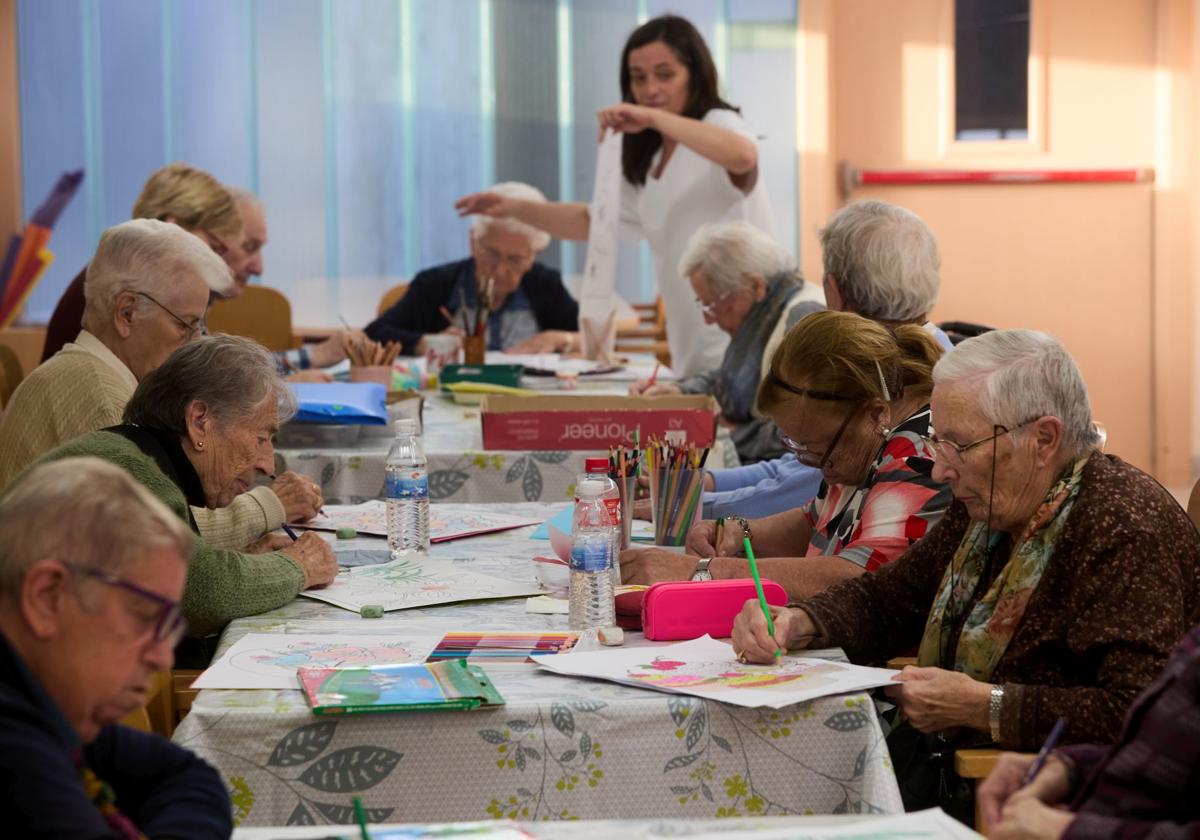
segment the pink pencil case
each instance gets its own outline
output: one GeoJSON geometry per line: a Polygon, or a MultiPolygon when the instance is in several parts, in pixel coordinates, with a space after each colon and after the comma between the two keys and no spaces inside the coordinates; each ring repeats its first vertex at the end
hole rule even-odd
{"type": "MultiPolygon", "coordinates": [[[[646,639],[663,641],[695,639],[707,634],[715,638],[726,638],[731,636],[734,620],[747,600],[758,600],[753,579],[723,579],[702,581],[662,582],[654,584],[644,591],[642,603],[642,628],[646,639]]],[[[783,606],[788,600],[785,590],[777,583],[763,578],[762,583],[768,605],[783,606]]]]}

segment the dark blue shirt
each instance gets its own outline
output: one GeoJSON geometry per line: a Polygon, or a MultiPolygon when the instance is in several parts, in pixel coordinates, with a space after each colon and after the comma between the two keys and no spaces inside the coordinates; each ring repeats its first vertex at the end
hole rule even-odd
{"type": "MultiPolygon", "coordinates": [[[[399,301],[366,327],[365,333],[376,342],[401,341],[403,354],[414,355],[416,345],[423,335],[439,333],[450,326],[441,311],[443,307],[455,315],[460,306],[459,289],[464,293],[470,307],[475,303],[475,266],[473,258],[425,269],[416,275],[399,301]]],[[[557,270],[535,263],[521,279],[518,289],[510,296],[493,320],[488,343],[489,349],[506,349],[538,332],[549,330],[578,331],[578,304],[567,291],[557,270]],[[530,333],[530,320],[537,328],[530,333]]]]}
{"type": "MultiPolygon", "coordinates": [[[[120,838],[85,792],[77,760],[81,745],[75,731],[4,636],[0,634],[0,808],[5,836],[28,838],[120,838]]],[[[197,838],[228,838],[233,830],[229,796],[217,772],[194,754],[158,736],[119,726],[106,726],[92,743],[82,747],[82,762],[115,791],[116,807],[148,837],[197,838]]]]}

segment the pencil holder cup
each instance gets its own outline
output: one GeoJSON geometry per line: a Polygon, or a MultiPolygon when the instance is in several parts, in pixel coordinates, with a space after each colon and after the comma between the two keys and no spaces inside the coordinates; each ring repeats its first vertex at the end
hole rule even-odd
{"type": "Polygon", "coordinates": [[[349,378],[351,382],[376,382],[382,384],[387,388],[391,388],[393,376],[393,369],[392,365],[370,366],[357,366],[351,365],[349,378]]]}
{"type": "Polygon", "coordinates": [[[486,347],[486,340],[485,336],[479,335],[463,336],[463,351],[464,363],[468,365],[481,365],[485,363],[486,347]]]}
{"type": "Polygon", "coordinates": [[[684,546],[687,534],[700,513],[702,501],[704,469],[682,469],[666,467],[656,469],[651,481],[652,511],[656,546],[684,546]]]}

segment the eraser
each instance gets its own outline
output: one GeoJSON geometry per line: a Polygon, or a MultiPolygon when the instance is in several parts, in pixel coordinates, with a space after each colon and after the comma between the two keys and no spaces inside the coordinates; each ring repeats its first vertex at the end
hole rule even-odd
{"type": "Polygon", "coordinates": [[[360,609],[360,616],[364,618],[382,618],[384,614],[384,608],[380,605],[363,605],[360,609]]]}
{"type": "Polygon", "coordinates": [[[609,626],[611,627],[600,628],[597,632],[598,639],[602,645],[609,646],[619,646],[623,644],[624,639],[623,630],[618,626],[609,626]]]}
{"type": "Polygon", "coordinates": [[[336,535],[337,539],[352,539],[358,537],[358,532],[352,527],[343,526],[336,529],[336,535]]]}

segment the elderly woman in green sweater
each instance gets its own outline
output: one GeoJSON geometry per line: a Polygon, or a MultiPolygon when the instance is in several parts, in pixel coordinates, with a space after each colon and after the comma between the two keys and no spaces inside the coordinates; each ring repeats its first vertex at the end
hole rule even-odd
{"type": "MultiPolygon", "coordinates": [[[[141,380],[124,413],[125,424],[88,434],[51,451],[41,461],[96,455],[126,470],[196,531],[196,522],[188,505],[218,508],[250,489],[257,476],[273,470],[273,437],[280,423],[295,412],[295,398],[278,373],[270,352],[253,341],[231,335],[200,337],[176,350],[161,366],[141,380]]],[[[233,618],[260,613],[286,604],[305,588],[329,584],[338,568],[330,545],[310,531],[294,542],[286,536],[268,534],[244,552],[214,548],[198,538],[181,602],[192,634],[199,637],[217,632],[233,618]]]]}

